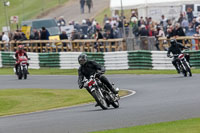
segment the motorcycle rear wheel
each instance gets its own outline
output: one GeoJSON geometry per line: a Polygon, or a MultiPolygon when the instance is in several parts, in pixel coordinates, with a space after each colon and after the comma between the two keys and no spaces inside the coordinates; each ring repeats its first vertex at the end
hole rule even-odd
{"type": "Polygon", "coordinates": [[[108,109],[107,108],[107,104],[104,98],[105,97],[102,97],[99,91],[95,90],[91,92],[92,95],[100,107],[104,110],[108,109]]]}

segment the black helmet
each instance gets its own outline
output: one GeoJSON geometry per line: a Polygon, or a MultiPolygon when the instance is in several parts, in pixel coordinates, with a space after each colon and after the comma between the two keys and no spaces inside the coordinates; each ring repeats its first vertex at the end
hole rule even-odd
{"type": "Polygon", "coordinates": [[[78,58],[78,61],[80,65],[84,65],[87,61],[87,55],[85,54],[80,54],[78,58]]]}
{"type": "Polygon", "coordinates": [[[177,40],[173,39],[171,40],[170,41],[171,45],[174,46],[176,45],[176,41],[177,40]]]}

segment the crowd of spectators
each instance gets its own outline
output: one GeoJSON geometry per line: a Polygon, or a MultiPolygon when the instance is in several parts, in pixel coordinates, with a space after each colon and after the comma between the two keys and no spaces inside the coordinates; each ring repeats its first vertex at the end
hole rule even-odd
{"type": "MultiPolygon", "coordinates": [[[[147,17],[143,18],[143,17],[138,18],[136,12],[132,10],[130,18],[122,17],[121,18],[117,11],[111,18],[106,13],[103,20],[102,25],[94,19],[84,19],[81,23],[74,21],[69,21],[67,25],[66,20],[62,16],[58,18],[57,23],[59,27],[68,26],[73,26],[73,31],[69,34],[67,34],[66,31],[61,31],[60,38],[62,40],[67,39],[71,40],[82,39],[113,39],[126,37],[130,36],[130,32],[135,38],[142,36],[155,37],[156,41],[160,37],[170,36],[171,37],[200,35],[200,17],[195,17],[192,15],[181,14],[177,21],[175,21],[168,19],[163,15],[160,17],[160,21],[154,21],[151,17],[147,17]]],[[[45,27],[41,27],[40,31],[33,29],[33,32],[29,38],[29,39],[34,40],[48,40],[50,35],[48,31],[45,27]]],[[[18,30],[8,37],[6,34],[2,33],[0,40],[4,41],[9,42],[9,40],[27,40],[25,34],[19,30],[18,30]]],[[[159,51],[158,42],[155,45],[159,51]]]]}

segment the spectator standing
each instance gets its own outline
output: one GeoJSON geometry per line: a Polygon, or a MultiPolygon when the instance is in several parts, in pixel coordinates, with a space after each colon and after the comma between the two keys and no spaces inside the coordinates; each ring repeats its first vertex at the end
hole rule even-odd
{"type": "MultiPolygon", "coordinates": [[[[37,29],[33,29],[33,34],[30,35],[30,40],[39,40],[40,38],[40,31],[39,33],[37,29]]],[[[35,45],[40,46],[40,43],[36,44],[32,44],[35,45]]]]}
{"type": "Polygon", "coordinates": [[[129,21],[128,23],[125,19],[124,22],[124,30],[125,34],[124,37],[128,37],[129,35],[129,25],[130,27],[129,21]]]}
{"type": "MultiPolygon", "coordinates": [[[[176,22],[175,29],[175,35],[176,37],[181,36],[185,36],[185,33],[183,29],[178,22],[177,24],[176,22]]],[[[183,43],[182,40],[177,40],[177,42],[182,43],[183,43]]]]}
{"type": "Polygon", "coordinates": [[[80,39],[80,34],[75,30],[73,30],[71,35],[71,39],[72,41],[78,39],[80,39]]]}
{"type": "Polygon", "coordinates": [[[181,27],[183,27],[185,31],[185,33],[187,33],[189,28],[189,24],[188,20],[184,17],[182,23],[181,22],[181,27]]]}
{"type": "Polygon", "coordinates": [[[30,39],[33,40],[39,40],[40,38],[40,33],[36,30],[38,29],[33,29],[33,35],[30,35],[30,39]]]}
{"type": "Polygon", "coordinates": [[[177,24],[176,22],[175,29],[175,36],[185,36],[185,33],[183,29],[178,22],[177,24]]]}
{"type": "Polygon", "coordinates": [[[196,28],[199,24],[200,25],[200,23],[197,22],[196,19],[197,18],[193,18],[192,22],[190,23],[193,25],[191,25],[194,30],[196,30],[196,28]]]}
{"type": "Polygon", "coordinates": [[[80,32],[81,26],[78,22],[75,22],[74,27],[78,32],[80,32]]]}
{"type": "Polygon", "coordinates": [[[10,40],[8,36],[3,32],[2,33],[2,41],[6,43],[5,45],[8,51],[9,47],[9,42],[10,40]]]}
{"type": "Polygon", "coordinates": [[[146,25],[145,21],[144,21],[143,17],[140,17],[140,20],[138,22],[138,26],[141,27],[141,25],[146,25]]]}
{"type": "Polygon", "coordinates": [[[99,23],[96,23],[96,29],[101,30],[102,29],[99,23]]]}
{"type": "Polygon", "coordinates": [[[42,27],[42,29],[40,39],[43,40],[49,40],[49,37],[50,35],[48,31],[45,27],[42,27]]]}
{"type": "Polygon", "coordinates": [[[167,30],[167,26],[168,24],[167,21],[167,17],[166,19],[164,15],[161,16],[160,24],[163,28],[164,32],[168,31],[167,30]]]}
{"type": "Polygon", "coordinates": [[[106,21],[110,19],[108,18],[107,14],[105,14],[104,17],[103,23],[105,26],[106,21]]]}
{"type": "Polygon", "coordinates": [[[191,7],[190,7],[188,8],[187,9],[187,14],[189,23],[191,23],[194,17],[193,15],[193,11],[191,7]]]}
{"type": "Polygon", "coordinates": [[[118,26],[118,24],[117,19],[113,17],[110,23],[112,28],[115,26],[113,25],[118,26]]]}
{"type": "Polygon", "coordinates": [[[89,27],[86,21],[87,20],[82,20],[82,23],[80,31],[81,29],[81,36],[82,34],[81,38],[84,39],[88,39],[86,37],[88,33],[88,29],[89,27]]]}
{"type": "Polygon", "coordinates": [[[167,31],[166,37],[167,36],[169,38],[176,36],[175,35],[175,30],[173,26],[168,26],[167,31]]]}
{"type": "Polygon", "coordinates": [[[67,33],[66,35],[66,31],[62,31],[62,32],[59,36],[61,41],[62,40],[67,40],[68,38],[67,33]]]}
{"type": "Polygon", "coordinates": [[[112,30],[113,32],[113,38],[120,38],[119,32],[119,28],[115,25],[114,25],[112,30]]]}
{"type": "Polygon", "coordinates": [[[66,26],[66,21],[65,21],[63,16],[60,16],[57,22],[57,24],[59,27],[66,26]]]}
{"type": "Polygon", "coordinates": [[[112,28],[109,20],[107,20],[105,26],[104,24],[104,29],[105,31],[113,29],[112,28]]]}
{"type": "Polygon", "coordinates": [[[22,37],[19,31],[18,31],[14,32],[14,34],[12,40],[17,41],[21,41],[22,39],[22,37]]]}
{"type": "MultiPolygon", "coordinates": [[[[42,27],[42,30],[40,34],[41,35],[40,38],[42,40],[49,40],[49,37],[50,35],[48,31],[45,27],[42,27]]],[[[46,43],[42,43],[42,46],[46,46],[46,43]]]]}
{"type": "Polygon", "coordinates": [[[88,13],[92,12],[91,11],[92,6],[93,8],[93,4],[92,0],[86,0],[86,3],[88,7],[88,13]]]}
{"type": "Polygon", "coordinates": [[[160,51],[159,44],[158,38],[161,37],[165,37],[165,34],[163,30],[159,25],[157,28],[157,34],[155,35],[156,39],[156,44],[155,45],[158,51],[159,49],[160,51]]]}
{"type": "Polygon", "coordinates": [[[132,31],[136,38],[137,35],[138,37],[138,21],[136,17],[132,17],[131,20],[130,24],[132,28],[132,31]]]}
{"type": "Polygon", "coordinates": [[[81,13],[84,14],[84,12],[85,0],[80,0],[80,3],[81,13]]]}
{"type": "MultiPolygon", "coordinates": [[[[62,40],[68,40],[68,35],[67,37],[66,31],[62,31],[62,32],[59,36],[61,41],[62,40]]],[[[67,44],[68,43],[64,42],[62,43],[65,48],[67,45],[67,44]]]]}
{"type": "Polygon", "coordinates": [[[103,39],[103,36],[100,30],[98,29],[97,28],[95,35],[96,43],[94,43],[94,48],[98,51],[96,52],[101,52],[99,51],[103,52],[103,50],[98,48],[98,46],[101,46],[102,44],[102,43],[97,41],[100,39],[103,39]]]}
{"type": "Polygon", "coordinates": [[[184,19],[184,17],[182,13],[181,12],[179,19],[178,18],[178,23],[180,23],[181,24],[184,19]]]}
{"type": "Polygon", "coordinates": [[[140,29],[138,34],[141,36],[149,36],[148,31],[146,29],[145,25],[141,25],[141,29],[140,29]]]}

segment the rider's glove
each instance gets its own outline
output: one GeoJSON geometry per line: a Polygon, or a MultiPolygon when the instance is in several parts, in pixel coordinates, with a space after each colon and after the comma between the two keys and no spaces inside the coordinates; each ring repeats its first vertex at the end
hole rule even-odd
{"type": "Polygon", "coordinates": [[[100,77],[103,73],[101,70],[97,70],[96,77],[100,77]]]}

